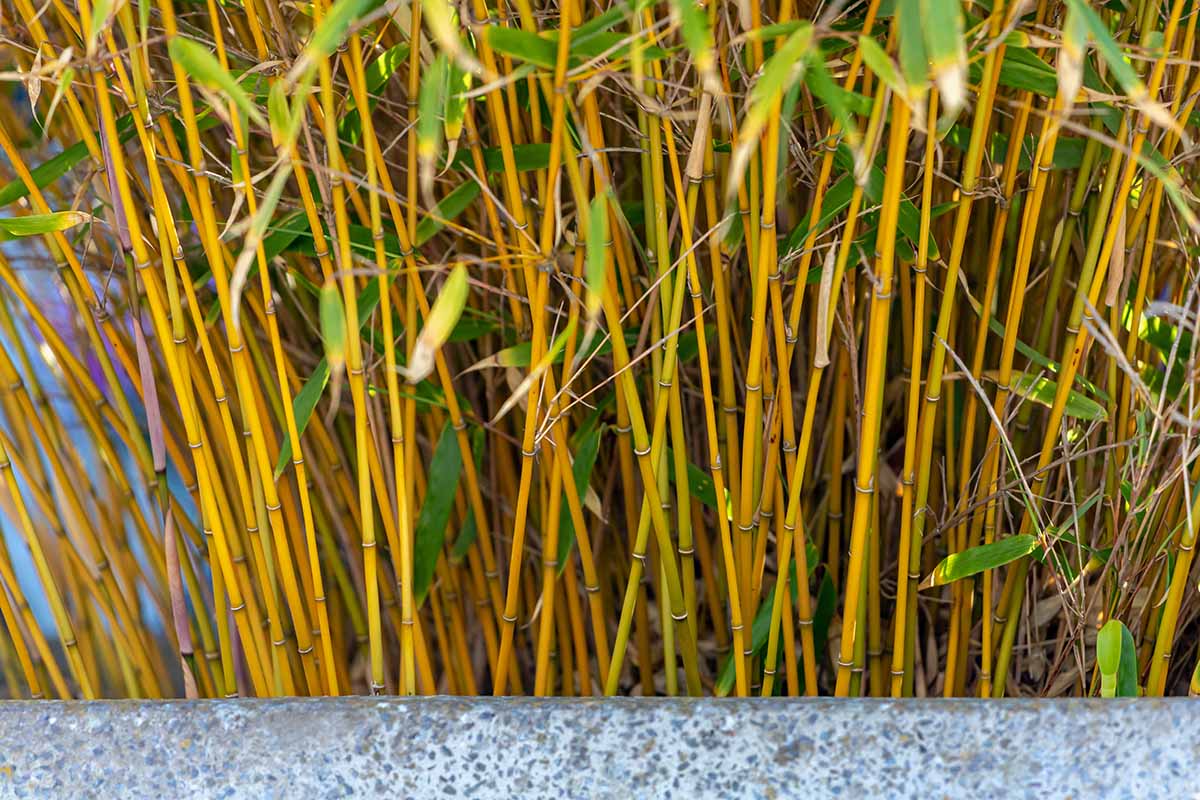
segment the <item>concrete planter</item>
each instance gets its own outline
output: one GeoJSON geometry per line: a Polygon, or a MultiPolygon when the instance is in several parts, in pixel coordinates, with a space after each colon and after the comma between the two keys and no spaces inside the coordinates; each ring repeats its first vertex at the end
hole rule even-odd
{"type": "Polygon", "coordinates": [[[0,704],[0,797],[282,797],[317,798],[377,796],[426,798],[725,797],[1195,797],[1200,789],[1200,703],[1188,700],[1086,701],[910,701],[613,699],[599,700],[345,698],[182,702],[13,702],[0,704]]]}

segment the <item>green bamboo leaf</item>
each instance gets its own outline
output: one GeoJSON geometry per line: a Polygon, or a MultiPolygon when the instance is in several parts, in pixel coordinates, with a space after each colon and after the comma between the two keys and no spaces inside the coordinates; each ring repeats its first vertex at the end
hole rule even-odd
{"type": "MultiPolygon", "coordinates": [[[[1048,407],[1053,407],[1057,388],[1057,382],[1042,375],[1025,373],[1015,379],[1012,385],[1014,391],[1021,396],[1048,407]]],[[[1102,421],[1107,419],[1107,413],[1104,407],[1090,398],[1072,389],[1067,400],[1064,413],[1069,417],[1091,421],[1102,421]]]]}
{"type": "Polygon", "coordinates": [[[315,64],[321,59],[329,56],[346,40],[351,26],[355,20],[364,15],[374,4],[373,0],[338,0],[326,12],[314,31],[304,50],[304,59],[310,64],[315,64]]]}
{"type": "Polygon", "coordinates": [[[959,0],[919,0],[919,23],[925,37],[925,48],[929,61],[930,69],[945,107],[945,116],[952,119],[965,103],[967,86],[967,58],[962,14],[959,0]]]}
{"type": "Polygon", "coordinates": [[[1080,9],[1074,4],[1069,3],[1063,27],[1062,45],[1057,63],[1056,73],[1059,93],[1061,93],[1065,109],[1069,111],[1073,105],[1084,81],[1088,28],[1080,9]]]}
{"type": "Polygon", "coordinates": [[[436,354],[452,332],[461,315],[469,294],[469,285],[466,267],[461,264],[454,268],[442,288],[417,339],[410,361],[404,372],[409,383],[416,383],[424,379],[433,369],[436,354]]]}
{"type": "Polygon", "coordinates": [[[1012,562],[1033,552],[1037,546],[1037,537],[1029,533],[1013,536],[988,544],[981,545],[947,556],[921,584],[922,589],[944,585],[1012,562]]]}
{"type": "Polygon", "coordinates": [[[89,56],[95,53],[99,36],[107,24],[114,8],[114,0],[93,0],[86,39],[86,52],[89,56]]]}
{"type": "Polygon", "coordinates": [[[860,35],[858,40],[860,53],[866,66],[896,94],[901,97],[906,97],[908,92],[907,87],[901,75],[897,72],[895,64],[880,45],[872,37],[860,35]]]}
{"type": "Polygon", "coordinates": [[[335,374],[344,367],[347,343],[346,317],[341,295],[336,283],[328,278],[321,289],[319,307],[320,328],[324,346],[326,362],[335,374]]]}
{"type": "Polygon", "coordinates": [[[841,128],[847,146],[855,160],[855,174],[858,179],[863,179],[862,171],[866,164],[861,145],[861,137],[848,101],[851,94],[838,85],[832,80],[822,56],[818,54],[810,60],[809,66],[805,73],[805,83],[813,94],[822,101],[841,128]]]}
{"type": "MultiPolygon", "coordinates": [[[[546,143],[516,144],[512,149],[516,170],[520,172],[546,168],[549,163],[550,144],[546,143]]],[[[485,168],[490,173],[502,173],[505,169],[502,150],[498,147],[484,148],[482,152],[485,168]]],[[[473,157],[470,151],[460,150],[448,168],[453,170],[474,169],[473,157]]]]}
{"type": "Polygon", "coordinates": [[[1096,647],[1096,657],[1101,676],[1101,696],[1106,698],[1119,697],[1138,697],[1137,677],[1138,673],[1136,647],[1132,635],[1124,624],[1116,619],[1110,619],[1097,634],[1096,647]]]}
{"type": "MultiPolygon", "coordinates": [[[[469,510],[462,526],[452,545],[450,557],[454,563],[459,563],[467,554],[470,547],[477,539],[477,530],[474,512],[469,510]]],[[[485,438],[485,430],[481,427],[474,427],[471,431],[471,444],[476,474],[481,473],[485,438]]]]}
{"type": "MultiPolygon", "coordinates": [[[[583,63],[604,56],[609,62],[627,57],[635,44],[627,34],[615,32],[598,32],[580,41],[573,38],[569,49],[571,67],[577,66],[583,63]]],[[[646,45],[642,39],[638,43],[642,57],[647,63],[663,59],[670,55],[671,51],[652,45],[646,45]]],[[[557,45],[557,31],[548,31],[545,36],[552,44],[557,45]]]]}
{"type": "Polygon", "coordinates": [[[714,94],[720,91],[720,84],[716,76],[714,61],[714,40],[706,12],[692,0],[670,0],[671,19],[679,26],[682,38],[708,90],[714,94]]]}
{"type": "Polygon", "coordinates": [[[0,240],[18,238],[60,232],[81,224],[89,223],[93,218],[90,214],[78,211],[64,211],[42,214],[35,214],[17,217],[0,218],[0,240]]]}
{"type": "Polygon", "coordinates": [[[450,67],[445,55],[440,53],[421,78],[418,103],[418,117],[416,125],[417,154],[420,162],[420,178],[423,192],[427,195],[432,194],[432,185],[436,170],[437,160],[441,153],[443,141],[443,115],[447,96],[450,67]]]}
{"type": "Polygon", "coordinates": [[[418,607],[422,604],[432,583],[437,561],[441,554],[454,497],[457,491],[462,463],[456,432],[448,419],[438,440],[429,469],[427,491],[417,521],[414,534],[413,569],[413,593],[418,607]]]}
{"type": "MultiPolygon", "coordinates": [[[[1010,45],[1006,47],[1004,58],[1000,64],[999,84],[1010,88],[1029,91],[1044,97],[1054,97],[1058,88],[1058,78],[1055,68],[1038,57],[1036,53],[1028,48],[1010,45]]],[[[972,62],[969,68],[970,81],[977,84],[982,78],[982,62],[972,62]]]]}
{"type": "Polygon", "coordinates": [[[277,168],[253,218],[244,240],[242,251],[239,255],[230,278],[229,294],[231,298],[230,315],[230,322],[236,329],[240,324],[240,310],[242,293],[252,268],[257,268],[256,255],[261,244],[267,233],[276,207],[291,176],[291,171],[281,163],[277,163],[277,168]]]}
{"type": "MultiPolygon", "coordinates": [[[[410,50],[408,42],[402,42],[386,50],[370,63],[364,70],[364,78],[368,95],[368,110],[373,111],[385,87],[395,73],[408,57],[410,50]]],[[[356,144],[360,141],[362,129],[360,112],[352,98],[347,112],[338,122],[339,138],[351,144],[356,144]]]]}
{"type": "MultiPolygon", "coordinates": [[[[604,426],[599,426],[583,436],[575,452],[572,471],[578,497],[582,500],[586,497],[589,487],[590,479],[599,451],[600,441],[604,432],[604,426]]],[[[557,557],[559,575],[566,567],[569,556],[576,539],[576,533],[569,509],[564,496],[560,512],[559,535],[557,557]]]]}
{"type": "MultiPolygon", "coordinates": [[[[546,69],[554,69],[557,59],[557,31],[548,31],[541,35],[518,29],[493,26],[486,28],[485,39],[493,50],[523,61],[529,65],[546,69]]],[[[585,36],[572,39],[569,50],[571,56],[570,65],[576,66],[586,60],[590,60],[606,54],[611,61],[625,56],[633,45],[625,34],[605,31],[594,31],[585,36]]],[[[664,58],[668,55],[667,51],[659,47],[642,45],[642,56],[648,62],[664,58]]]]}
{"type": "MultiPolygon", "coordinates": [[[[759,606],[751,627],[751,639],[750,648],[755,656],[760,655],[767,645],[776,586],[772,586],[759,606]]],[[[736,678],[736,669],[731,658],[727,655],[722,661],[714,687],[714,695],[718,697],[727,696],[733,689],[736,678]]]]}
{"type": "Polygon", "coordinates": [[[75,75],[75,70],[71,67],[65,67],[59,76],[49,109],[48,109],[42,126],[44,130],[49,130],[56,111],[62,99],[71,86],[75,75]]]}
{"type": "Polygon", "coordinates": [[[222,91],[249,118],[259,125],[266,127],[268,123],[241,86],[220,64],[216,57],[202,44],[177,35],[168,42],[169,55],[199,84],[208,88],[222,91]]]}
{"type": "Polygon", "coordinates": [[[557,337],[552,345],[527,374],[501,406],[492,419],[492,425],[506,415],[530,390],[550,366],[559,361],[562,357],[567,341],[573,339],[577,325],[577,320],[573,318],[568,321],[566,329],[557,337]]]}
{"type": "Polygon", "coordinates": [[[1078,16],[1079,24],[1086,27],[1100,55],[1128,97],[1146,117],[1161,127],[1178,129],[1178,123],[1162,105],[1149,96],[1147,88],[1112,36],[1108,26],[1090,5],[1082,0],[1068,0],[1069,16],[1078,16]]]}
{"type": "Polygon", "coordinates": [[[467,104],[466,93],[470,90],[472,83],[472,75],[455,64],[451,64],[449,68],[444,113],[444,133],[446,141],[450,144],[450,153],[446,160],[452,162],[457,148],[457,143],[464,126],[467,104]]]}
{"type": "Polygon", "coordinates": [[[268,96],[268,112],[269,124],[276,142],[277,146],[286,150],[295,139],[298,130],[302,109],[302,104],[289,101],[286,94],[287,88],[284,81],[276,81],[270,88],[268,96]]]}
{"type": "Polygon", "coordinates": [[[813,27],[806,23],[782,43],[776,51],[765,63],[750,93],[747,109],[739,129],[738,144],[734,150],[730,161],[728,182],[725,193],[726,205],[736,193],[751,154],[758,146],[759,136],[764,128],[775,104],[781,100],[783,93],[804,76],[813,39],[813,27]]]}
{"type": "MultiPolygon", "coordinates": [[[[293,412],[295,417],[298,433],[302,436],[329,381],[330,373],[328,362],[323,358],[314,371],[293,399],[293,412]]],[[[274,472],[276,481],[280,478],[292,457],[293,447],[290,437],[285,430],[282,448],[274,472]]]]}
{"type": "MultiPolygon", "coordinates": [[[[772,586],[759,606],[752,625],[750,646],[756,658],[764,655],[768,645],[773,610],[774,594],[776,587],[772,586]]],[[[727,655],[722,661],[714,688],[714,694],[719,697],[727,696],[734,686],[736,671],[732,661],[727,655]]],[[[813,542],[805,542],[810,579],[819,561],[819,554],[813,542]]],[[[796,562],[792,561],[789,565],[788,590],[794,603],[798,597],[796,562]]]]}
{"type": "MultiPolygon", "coordinates": [[[[463,69],[471,73],[482,74],[483,68],[464,44],[460,36],[460,26],[458,16],[449,0],[421,0],[421,7],[425,22],[444,55],[463,69]]],[[[494,25],[486,30],[495,30],[494,25]]]]}
{"type": "MultiPolygon", "coordinates": [[[[726,488],[725,503],[718,504],[714,483],[710,474],[691,462],[687,464],[687,481],[690,494],[711,510],[718,512],[725,511],[729,517],[730,510],[728,492],[726,488]]],[[[668,467],[668,477],[670,481],[675,482],[674,460],[670,448],[667,448],[666,460],[668,467]]]]}
{"type": "MultiPolygon", "coordinates": [[[[36,186],[41,189],[49,185],[90,156],[85,143],[78,142],[31,170],[31,175],[36,186]]],[[[22,179],[17,178],[4,185],[0,190],[0,207],[8,205],[28,195],[29,191],[22,179]]],[[[121,134],[121,141],[125,142],[133,135],[133,129],[128,127],[121,134]]]]}
{"type": "Polygon", "coordinates": [[[587,290],[586,307],[589,318],[594,318],[601,308],[605,290],[605,255],[609,246],[609,237],[606,195],[602,191],[593,198],[589,214],[586,253],[586,282],[587,290]]]}
{"type": "Polygon", "coordinates": [[[440,200],[430,214],[418,223],[414,243],[417,248],[424,244],[445,227],[446,223],[455,219],[472,204],[481,192],[479,185],[472,180],[468,180],[457,187],[440,200]]]}
{"type": "Polygon", "coordinates": [[[381,92],[402,64],[407,60],[410,50],[410,45],[406,42],[402,42],[389,48],[382,53],[367,66],[364,71],[364,77],[368,93],[377,94],[381,92]]]}
{"type": "Polygon", "coordinates": [[[906,100],[910,105],[919,104],[923,106],[929,71],[929,63],[925,42],[921,13],[920,0],[898,0],[899,22],[898,53],[901,71],[908,88],[906,100]]]}
{"type": "Polygon", "coordinates": [[[497,52],[549,69],[554,67],[556,59],[556,47],[555,43],[537,34],[519,29],[496,26],[488,26],[485,30],[484,37],[490,47],[497,52]]]}

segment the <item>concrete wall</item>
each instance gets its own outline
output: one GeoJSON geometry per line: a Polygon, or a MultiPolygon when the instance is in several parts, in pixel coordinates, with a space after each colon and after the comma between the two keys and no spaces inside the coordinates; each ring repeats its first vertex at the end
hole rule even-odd
{"type": "Polygon", "coordinates": [[[1200,789],[1200,703],[1186,699],[1122,701],[998,701],[670,700],[394,699],[351,698],[334,700],[273,700],[67,703],[41,701],[0,703],[0,797],[278,797],[319,798],[376,796],[425,798],[742,797],[1196,797],[1200,789]]]}

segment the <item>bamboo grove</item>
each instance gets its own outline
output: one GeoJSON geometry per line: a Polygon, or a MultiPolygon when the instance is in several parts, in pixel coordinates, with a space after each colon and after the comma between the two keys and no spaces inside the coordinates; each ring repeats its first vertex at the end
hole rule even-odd
{"type": "Polygon", "coordinates": [[[1200,694],[1200,605],[1193,562],[1199,511],[1193,335],[1197,317],[1197,8],[1192,0],[735,0],[559,0],[555,3],[424,0],[1,0],[0,54],[0,665],[8,697],[199,697],[364,694],[1035,696],[1200,694]]]}

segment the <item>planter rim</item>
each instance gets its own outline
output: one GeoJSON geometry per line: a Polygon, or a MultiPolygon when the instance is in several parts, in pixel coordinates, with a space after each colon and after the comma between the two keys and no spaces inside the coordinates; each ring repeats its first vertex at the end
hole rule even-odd
{"type": "Polygon", "coordinates": [[[932,796],[1127,797],[1192,796],[1200,753],[1200,703],[1186,698],[1126,700],[914,700],[610,698],[436,698],[369,697],[195,701],[14,701],[0,704],[0,797],[344,797],[348,796],[461,797],[928,797],[932,796]]]}

